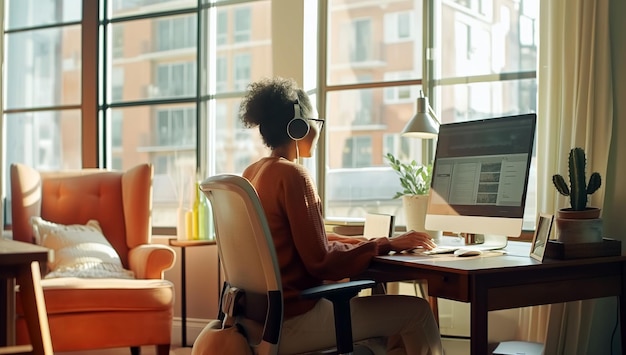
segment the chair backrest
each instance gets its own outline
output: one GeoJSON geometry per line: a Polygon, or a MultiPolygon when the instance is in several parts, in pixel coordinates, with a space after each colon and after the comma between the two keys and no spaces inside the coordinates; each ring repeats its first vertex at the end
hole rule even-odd
{"type": "Polygon", "coordinates": [[[99,169],[90,169],[50,172],[41,172],[22,164],[11,164],[11,199],[13,239],[28,242],[33,242],[33,232],[30,218],[37,215],[48,221],[61,224],[85,224],[91,219],[98,220],[104,234],[118,253],[125,267],[128,267],[128,250],[138,245],[150,242],[151,228],[152,182],[153,169],[150,164],[141,164],[124,172],[99,169]]]}
{"type": "Polygon", "coordinates": [[[225,281],[231,286],[245,291],[245,313],[236,317],[235,322],[242,326],[251,346],[257,348],[257,353],[276,353],[279,340],[283,316],[282,284],[274,245],[265,214],[256,191],[247,179],[237,175],[223,174],[210,177],[201,183],[200,188],[210,201],[212,208],[219,256],[224,270],[225,281]]]}

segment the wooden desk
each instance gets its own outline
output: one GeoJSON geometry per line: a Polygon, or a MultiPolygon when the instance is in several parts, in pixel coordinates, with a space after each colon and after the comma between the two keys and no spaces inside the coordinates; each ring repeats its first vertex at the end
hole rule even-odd
{"type": "Polygon", "coordinates": [[[14,299],[15,279],[20,288],[19,293],[24,310],[32,346],[13,346],[5,348],[0,348],[0,354],[22,353],[45,354],[53,354],[48,322],[43,293],[40,282],[41,276],[40,265],[45,266],[48,258],[49,249],[36,245],[0,238],[0,277],[7,280],[3,288],[3,309],[1,322],[3,331],[2,343],[0,346],[13,345],[15,332],[14,305],[14,299]]]}
{"type": "Polygon", "coordinates": [[[568,260],[545,260],[541,263],[529,257],[530,243],[509,242],[506,255],[477,257],[431,256],[406,255],[402,254],[376,257],[369,268],[361,277],[383,282],[419,279],[427,279],[429,296],[471,303],[470,344],[471,354],[482,355],[488,352],[487,336],[488,322],[488,311],[613,296],[618,296],[620,313],[622,348],[626,349],[626,256],[617,256],[568,260]]]}

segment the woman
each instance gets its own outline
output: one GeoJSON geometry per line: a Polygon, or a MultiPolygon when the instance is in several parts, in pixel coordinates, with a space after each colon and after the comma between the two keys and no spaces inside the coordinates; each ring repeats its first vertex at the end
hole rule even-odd
{"type": "MultiPolygon", "coordinates": [[[[240,106],[240,118],[246,127],[258,127],[264,143],[271,149],[271,154],[248,167],[243,174],[256,188],[265,211],[276,249],[284,294],[284,320],[279,353],[297,353],[311,348],[311,343],[331,347],[335,344],[332,304],[326,300],[306,300],[299,298],[300,291],[329,281],[336,281],[358,275],[366,269],[374,256],[416,248],[432,249],[435,245],[427,234],[411,231],[391,239],[385,237],[369,240],[350,238],[325,233],[320,199],[308,172],[296,161],[301,157],[311,157],[324,122],[319,119],[306,93],[292,80],[281,78],[260,80],[251,84],[240,106]]],[[[378,337],[387,337],[388,354],[442,354],[441,341],[437,325],[428,303],[421,298],[396,295],[382,295],[367,297],[356,297],[351,302],[353,336],[355,341],[378,337]]]]}

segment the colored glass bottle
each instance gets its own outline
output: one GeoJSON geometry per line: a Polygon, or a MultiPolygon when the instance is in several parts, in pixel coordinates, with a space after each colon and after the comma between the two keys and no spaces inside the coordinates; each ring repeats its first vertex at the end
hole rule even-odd
{"type": "Polygon", "coordinates": [[[199,183],[197,189],[198,196],[197,197],[199,203],[198,206],[198,229],[199,239],[209,239],[209,205],[206,197],[199,188],[199,183]]]}

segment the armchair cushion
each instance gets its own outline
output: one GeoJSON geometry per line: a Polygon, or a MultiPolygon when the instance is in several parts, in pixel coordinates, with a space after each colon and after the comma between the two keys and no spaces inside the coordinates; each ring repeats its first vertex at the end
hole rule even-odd
{"type": "MultiPolygon", "coordinates": [[[[108,312],[155,312],[172,310],[174,299],[172,283],[167,280],[154,279],[150,280],[137,280],[108,278],[100,279],[88,279],[72,277],[66,277],[41,280],[45,295],[47,312],[50,318],[58,315],[71,314],[75,315],[108,312]]],[[[19,316],[23,316],[21,302],[16,302],[16,312],[19,316]]]]}
{"type": "Polygon", "coordinates": [[[53,250],[52,259],[48,263],[49,271],[44,278],[67,277],[96,278],[134,278],[133,271],[123,269],[120,257],[102,233],[99,223],[95,220],[89,220],[86,225],[64,225],[46,221],[39,217],[32,217],[32,222],[35,239],[39,244],[53,250]]]}

